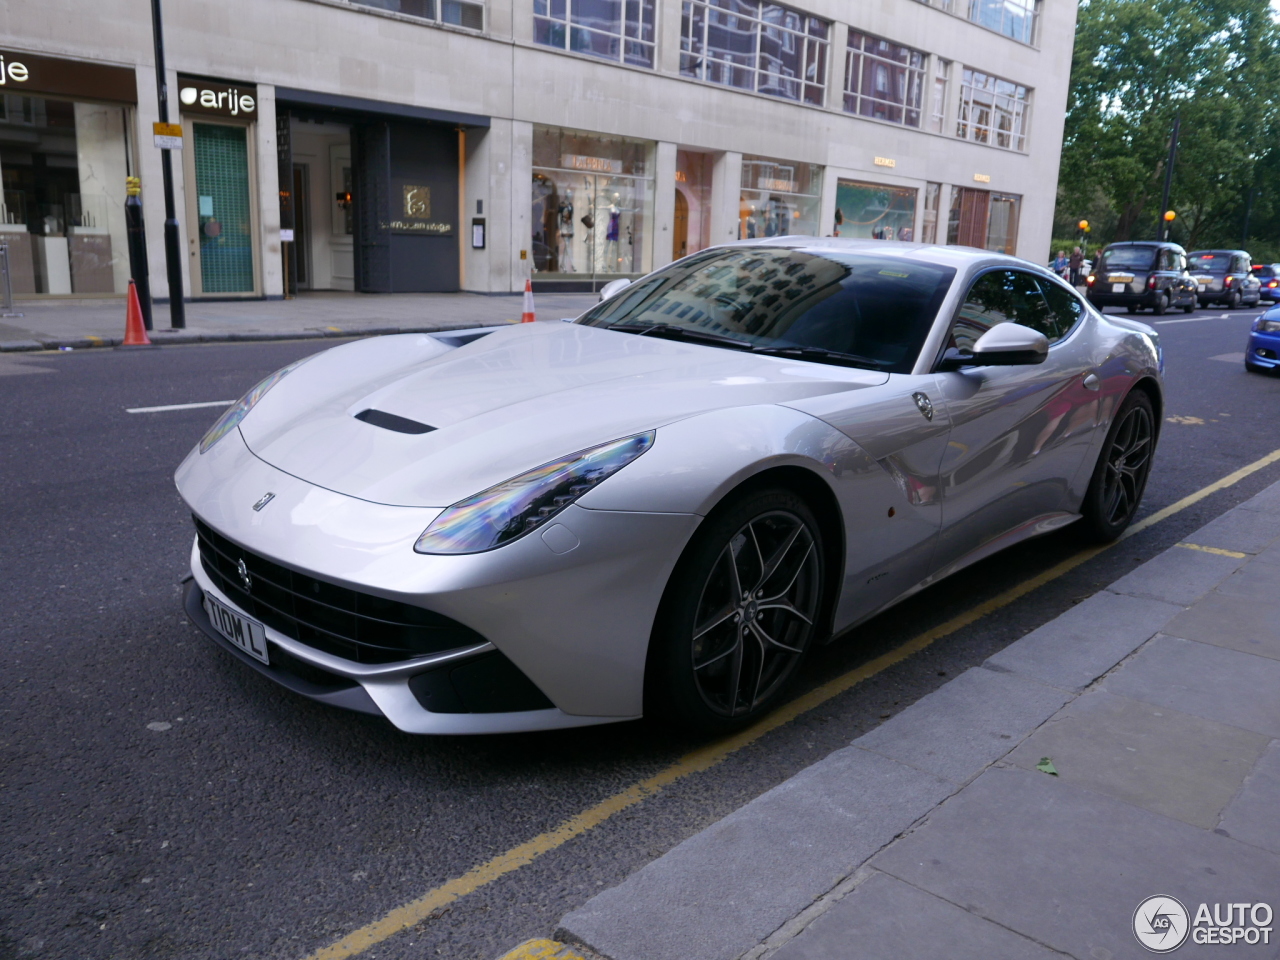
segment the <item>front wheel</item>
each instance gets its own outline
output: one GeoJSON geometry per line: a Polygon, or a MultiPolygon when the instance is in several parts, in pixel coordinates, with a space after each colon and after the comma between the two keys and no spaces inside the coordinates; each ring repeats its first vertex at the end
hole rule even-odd
{"type": "Polygon", "coordinates": [[[1154,413],[1151,400],[1143,390],[1134,389],[1122,402],[1113,420],[1098,460],[1081,508],[1081,529],[1091,541],[1108,542],[1115,540],[1128,527],[1139,505],[1149,474],[1156,438],[1154,413]]]}
{"type": "Polygon", "coordinates": [[[811,645],[823,619],[824,555],[820,529],[811,510],[799,496],[782,488],[749,492],[715,511],[696,534],[675,568],[661,604],[651,640],[645,687],[646,713],[703,733],[725,733],[748,725],[776,705],[811,645]]]}

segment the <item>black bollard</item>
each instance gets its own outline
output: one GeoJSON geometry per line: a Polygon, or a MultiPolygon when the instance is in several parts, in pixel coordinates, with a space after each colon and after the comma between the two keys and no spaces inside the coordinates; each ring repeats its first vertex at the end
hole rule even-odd
{"type": "Polygon", "coordinates": [[[146,240],[140,191],[140,180],[136,177],[127,177],[127,194],[125,209],[130,269],[130,274],[135,285],[146,330],[152,331],[152,302],[149,284],[149,275],[146,246],[146,240]]]}

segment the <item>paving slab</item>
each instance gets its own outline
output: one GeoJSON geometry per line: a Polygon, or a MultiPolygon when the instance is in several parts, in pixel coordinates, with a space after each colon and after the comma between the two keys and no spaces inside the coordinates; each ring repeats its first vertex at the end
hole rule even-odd
{"type": "Polygon", "coordinates": [[[1236,573],[1215,591],[1168,623],[1162,631],[1166,634],[1280,660],[1280,605],[1269,599],[1280,594],[1280,566],[1258,562],[1250,564],[1236,573]],[[1274,571],[1272,576],[1258,576],[1262,570],[1274,571]],[[1240,593],[1260,595],[1241,598],[1240,593]],[[1271,597],[1260,596],[1268,590],[1271,597]],[[1224,595],[1227,590],[1233,591],[1234,595],[1224,595]]]}
{"type": "Polygon", "coordinates": [[[1161,635],[1149,643],[1102,683],[1102,688],[1111,693],[1145,701],[1273,737],[1280,737],[1280,661],[1185,639],[1161,635]]]}
{"type": "Polygon", "coordinates": [[[1264,550],[1280,537],[1280,505],[1273,509],[1230,510],[1196,531],[1187,538],[1189,542],[1208,547],[1257,554],[1264,550]]]}
{"type": "Polygon", "coordinates": [[[1049,757],[1063,782],[1071,783],[1206,829],[1215,829],[1222,813],[1271,742],[1266,736],[1159,706],[1093,690],[1068,705],[1009,755],[1008,761],[1031,771],[1043,757],[1049,757]]]}
{"type": "Polygon", "coordinates": [[[1181,612],[1183,608],[1175,604],[1103,591],[1085,600],[986,660],[990,667],[1010,671],[1070,690],[1082,689],[1109,670],[1158,632],[1164,624],[1181,612]]]}
{"type": "MultiPolygon", "coordinates": [[[[1261,601],[1275,611],[1280,610],[1280,562],[1274,562],[1265,553],[1254,558],[1220,583],[1214,592],[1248,600],[1261,601]]],[[[1280,555],[1274,559],[1280,561],[1280,555]]]]}
{"type": "Polygon", "coordinates": [[[640,869],[617,887],[604,891],[563,919],[557,937],[574,940],[614,960],[732,960],[760,942],[836,884],[956,789],[956,784],[852,746],[832,754],[640,869]]]}
{"type": "Polygon", "coordinates": [[[1246,560],[1174,546],[1170,548],[1107,587],[1111,592],[1152,599],[1188,606],[1204,596],[1240,566],[1246,560]]]}
{"type": "Polygon", "coordinates": [[[1243,842],[1280,854],[1280,740],[1273,740],[1237,795],[1223,813],[1218,829],[1243,842]]]}
{"type": "Polygon", "coordinates": [[[974,667],[910,706],[853,743],[859,746],[961,784],[1007,753],[1018,742],[1057,711],[1072,696],[1069,692],[1015,674],[974,667]]]}
{"type": "MultiPolygon", "coordinates": [[[[1186,904],[1269,901],[1280,884],[1280,856],[1136,807],[1044,774],[1015,768],[992,768],[950,800],[910,834],[875,857],[870,865],[1079,960],[1136,960],[1150,956],[1132,933],[1132,915],[1142,900],[1158,894],[1174,896],[1186,904]]],[[[1244,957],[1244,946],[1184,946],[1179,953],[1194,957],[1244,957]]],[[[1249,957],[1274,959],[1280,944],[1249,948],[1249,957]]]]}
{"type": "Polygon", "coordinates": [[[770,960],[849,960],[853,955],[859,960],[918,960],[937,956],[944,943],[946,960],[1061,960],[1061,955],[882,872],[874,874],[778,951],[770,960]]]}
{"type": "Polygon", "coordinates": [[[1239,505],[1240,509],[1273,513],[1280,513],[1280,484],[1273,484],[1250,499],[1239,505]]]}

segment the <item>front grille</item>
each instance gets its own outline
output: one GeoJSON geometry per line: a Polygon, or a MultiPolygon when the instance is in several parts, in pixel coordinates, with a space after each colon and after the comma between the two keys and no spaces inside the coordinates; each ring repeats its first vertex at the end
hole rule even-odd
{"type": "Polygon", "coordinates": [[[246,613],[286,636],[333,655],[361,663],[389,663],[486,642],[481,634],[447,617],[422,608],[345,588],[285,567],[242,548],[197,519],[195,521],[203,569],[222,592],[246,613]],[[250,589],[246,592],[237,567],[242,560],[250,579],[250,589]]]}

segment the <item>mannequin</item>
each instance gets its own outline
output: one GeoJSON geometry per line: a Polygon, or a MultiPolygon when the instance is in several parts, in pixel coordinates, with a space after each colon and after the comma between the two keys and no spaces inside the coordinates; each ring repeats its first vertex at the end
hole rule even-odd
{"type": "Polygon", "coordinates": [[[559,264],[561,272],[570,273],[576,272],[573,259],[572,245],[574,236],[573,203],[573,192],[571,188],[566,190],[566,194],[558,206],[559,233],[559,264]]]}
{"type": "Polygon", "coordinates": [[[606,230],[606,250],[607,272],[618,272],[620,260],[618,253],[620,211],[617,205],[621,195],[614,193],[609,208],[609,218],[606,230]]]}

